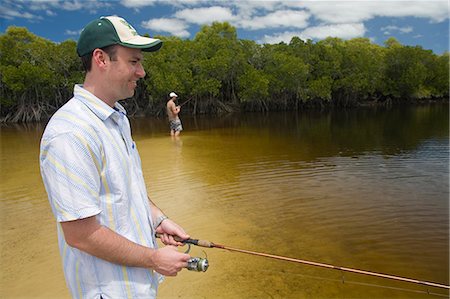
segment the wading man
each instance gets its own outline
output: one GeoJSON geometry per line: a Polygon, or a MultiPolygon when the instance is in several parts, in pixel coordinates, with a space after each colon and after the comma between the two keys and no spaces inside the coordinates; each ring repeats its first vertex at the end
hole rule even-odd
{"type": "Polygon", "coordinates": [[[171,92],[169,95],[170,99],[168,101],[166,106],[170,129],[170,132],[171,136],[179,136],[179,135],[183,129],[181,121],[178,115],[180,111],[181,107],[176,105],[175,102],[177,100],[178,96],[175,92],[171,92]]]}
{"type": "Polygon", "coordinates": [[[175,246],[182,244],[174,240],[173,235],[185,240],[189,237],[182,228],[166,216],[148,197],[137,149],[131,135],[130,125],[123,107],[117,101],[133,97],[139,79],[146,75],[142,65],[143,51],[149,52],[158,50],[162,44],[160,40],[139,36],[133,27],[120,17],[111,16],[97,19],[88,24],[82,32],[77,45],[77,52],[81,59],[86,72],[84,84],[74,86],[74,96],[53,115],[46,128],[41,141],[40,168],[49,201],[57,221],[58,238],[66,282],[73,298],[155,298],[158,284],[163,275],[175,276],[187,263],[190,256],[177,251],[175,246]],[[162,234],[161,240],[166,246],[158,249],[155,239],[155,232],[162,234]]]}

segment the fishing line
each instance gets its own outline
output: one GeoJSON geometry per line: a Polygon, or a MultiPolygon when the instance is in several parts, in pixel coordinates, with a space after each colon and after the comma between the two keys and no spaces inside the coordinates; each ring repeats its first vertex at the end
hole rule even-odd
{"type": "Polygon", "coordinates": [[[357,285],[385,289],[415,293],[423,294],[427,294],[432,296],[448,298],[448,294],[446,294],[431,292],[427,289],[428,290],[418,290],[409,288],[405,288],[389,286],[377,284],[368,283],[357,281],[344,279],[327,278],[319,276],[310,275],[297,273],[289,271],[276,271],[264,269],[261,269],[260,272],[277,273],[283,273],[291,275],[299,276],[312,279],[339,283],[344,284],[357,285]]]}
{"type": "Polygon", "coordinates": [[[352,268],[332,265],[324,263],[305,260],[299,259],[283,256],[252,251],[248,250],[240,249],[218,244],[208,241],[204,240],[192,239],[182,240],[176,237],[175,236],[175,240],[187,244],[191,244],[203,247],[210,248],[217,248],[252,255],[275,259],[280,260],[297,263],[337,270],[365,275],[400,281],[423,285],[431,287],[441,288],[450,290],[450,286],[438,283],[410,278],[403,277],[390,274],[387,274],[352,268]]]}

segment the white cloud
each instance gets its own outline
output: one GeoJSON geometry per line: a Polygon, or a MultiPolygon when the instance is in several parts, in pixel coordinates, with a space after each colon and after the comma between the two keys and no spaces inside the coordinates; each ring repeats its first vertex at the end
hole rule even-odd
{"type": "Polygon", "coordinates": [[[188,25],[183,21],[175,19],[167,19],[161,18],[159,19],[152,19],[148,21],[141,23],[142,27],[153,30],[159,32],[167,32],[173,35],[182,38],[190,37],[190,33],[187,31],[188,25]]]}
{"type": "Polygon", "coordinates": [[[292,37],[297,36],[299,37],[301,34],[301,32],[282,32],[284,33],[279,33],[272,35],[264,35],[264,38],[258,42],[260,43],[277,44],[281,42],[289,43],[292,38],[292,37]]]}
{"type": "Polygon", "coordinates": [[[158,1],[162,4],[169,4],[175,7],[179,7],[177,8],[184,7],[192,7],[203,4],[210,4],[213,2],[221,2],[219,1],[199,0],[160,0],[158,1]]]}
{"type": "Polygon", "coordinates": [[[54,12],[50,10],[46,10],[46,12],[45,12],[47,16],[53,17],[51,16],[56,16],[56,12],[55,14],[54,12]]]}
{"type": "Polygon", "coordinates": [[[393,31],[395,31],[399,32],[403,34],[405,33],[409,33],[413,31],[413,28],[410,26],[401,27],[395,26],[389,25],[391,26],[387,26],[380,28],[381,31],[385,31],[383,33],[384,35],[388,35],[392,34],[393,31]]]}
{"type": "Polygon", "coordinates": [[[364,35],[366,31],[364,24],[360,23],[355,23],[351,24],[341,24],[329,25],[310,27],[300,32],[285,32],[277,34],[271,35],[265,35],[261,42],[264,43],[278,43],[282,41],[288,44],[293,36],[297,36],[303,40],[314,39],[324,39],[328,37],[336,37],[344,39],[348,39],[365,36],[364,35]]]}
{"type": "MultiPolygon", "coordinates": [[[[73,11],[82,9],[86,8],[85,2],[82,3],[78,1],[71,1],[73,2],[68,1],[64,1],[59,5],[61,5],[60,8],[64,10],[73,11]]],[[[87,3],[89,3],[88,1],[87,3]]]]}
{"type": "Polygon", "coordinates": [[[302,2],[301,6],[306,8],[318,19],[327,23],[338,23],[361,22],[377,17],[411,17],[428,18],[436,22],[440,22],[448,18],[448,1],[394,1],[359,1],[306,1],[302,2]]]}
{"type": "Polygon", "coordinates": [[[179,11],[175,13],[175,17],[182,19],[190,23],[202,25],[205,24],[209,24],[215,21],[219,22],[232,21],[235,19],[230,9],[224,7],[216,6],[211,7],[186,9],[179,11]]]}
{"type": "Polygon", "coordinates": [[[277,10],[282,10],[286,8],[283,1],[248,1],[237,0],[233,1],[229,1],[230,5],[236,8],[240,17],[245,18],[250,18],[259,12],[261,14],[269,12],[273,12],[277,10]]]}
{"type": "Polygon", "coordinates": [[[158,1],[156,0],[121,0],[120,3],[124,6],[130,8],[135,8],[135,9],[144,7],[148,6],[152,6],[158,1]]]}
{"type": "Polygon", "coordinates": [[[393,5],[381,11],[381,13],[376,16],[401,17],[412,17],[425,18],[429,19],[434,22],[441,22],[449,18],[449,6],[448,1],[440,1],[432,0],[430,1],[403,1],[397,2],[393,5]]]}
{"type": "Polygon", "coordinates": [[[73,36],[78,36],[80,35],[82,30],[66,30],[65,33],[66,35],[73,36]]]}
{"type": "Polygon", "coordinates": [[[38,19],[42,19],[42,17],[38,16],[36,16],[28,12],[20,12],[16,10],[7,8],[5,7],[0,10],[0,14],[1,18],[9,19],[11,20],[17,18],[22,18],[31,20],[38,19]]]}
{"type": "Polygon", "coordinates": [[[130,8],[134,8],[136,9],[148,6],[153,6],[156,4],[169,5],[174,7],[178,7],[193,6],[200,4],[208,4],[209,1],[203,0],[148,0],[121,0],[120,3],[124,6],[130,8]]]}
{"type": "Polygon", "coordinates": [[[328,37],[336,37],[344,39],[348,39],[365,36],[364,35],[366,31],[365,25],[361,23],[354,23],[350,24],[341,24],[329,25],[310,27],[303,31],[301,35],[302,39],[324,39],[328,37]]]}
{"type": "Polygon", "coordinates": [[[288,10],[283,10],[271,13],[264,16],[255,17],[250,19],[244,19],[236,22],[237,25],[242,28],[252,30],[256,30],[266,28],[293,27],[294,28],[305,28],[308,24],[308,19],[310,16],[310,14],[304,11],[288,10]]]}

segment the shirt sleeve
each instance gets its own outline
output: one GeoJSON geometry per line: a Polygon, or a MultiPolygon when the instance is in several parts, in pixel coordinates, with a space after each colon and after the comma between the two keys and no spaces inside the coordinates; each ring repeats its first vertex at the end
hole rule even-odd
{"type": "Polygon", "coordinates": [[[41,146],[40,168],[46,190],[47,190],[49,201],[56,218],[58,222],[70,221],[93,216],[99,214],[101,210],[99,203],[100,188],[101,156],[101,146],[91,141],[87,137],[71,132],[60,134],[48,140],[43,140],[41,146]]]}

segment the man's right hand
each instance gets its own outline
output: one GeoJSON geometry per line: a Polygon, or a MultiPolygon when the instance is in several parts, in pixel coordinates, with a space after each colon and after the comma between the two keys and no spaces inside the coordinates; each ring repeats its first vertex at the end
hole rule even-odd
{"type": "Polygon", "coordinates": [[[187,267],[188,263],[186,262],[191,258],[189,254],[182,253],[178,251],[176,247],[169,245],[155,250],[151,258],[153,266],[153,270],[163,275],[168,276],[176,276],[178,272],[187,267]]]}

